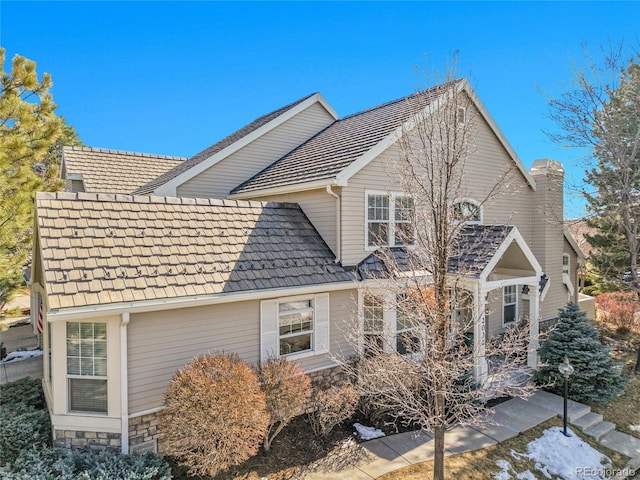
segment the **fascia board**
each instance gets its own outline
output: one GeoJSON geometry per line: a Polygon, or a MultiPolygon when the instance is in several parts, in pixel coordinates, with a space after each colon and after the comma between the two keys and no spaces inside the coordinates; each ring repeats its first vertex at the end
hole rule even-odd
{"type": "Polygon", "coordinates": [[[586,258],[584,254],[571,233],[564,228],[563,233],[564,237],[568,242],[577,255],[578,257],[578,262],[583,265],[586,261],[586,258]]]}
{"type": "Polygon", "coordinates": [[[82,307],[77,307],[53,310],[49,311],[47,317],[48,321],[52,322],[101,317],[111,315],[121,314],[127,312],[131,314],[137,313],[203,306],[225,303],[265,299],[269,298],[300,295],[351,289],[355,289],[357,284],[353,281],[320,284],[298,287],[291,287],[218,294],[182,297],[144,301],[120,303],[82,307]]]}
{"type": "Polygon", "coordinates": [[[251,143],[315,103],[320,103],[335,119],[337,114],[323,98],[321,101],[321,94],[317,93],[310,97],[281,115],[213,155],[162,185],[158,187],[154,190],[154,195],[163,196],[171,196],[176,194],[177,187],[204,171],[220,162],[230,155],[251,143]]]}
{"type": "Polygon", "coordinates": [[[525,167],[523,163],[498,126],[482,102],[466,79],[464,79],[460,84],[459,88],[467,93],[472,101],[499,141],[511,157],[516,166],[534,191],[536,190],[536,182],[525,167]]]}
{"type": "Polygon", "coordinates": [[[324,188],[329,185],[335,185],[335,181],[332,177],[311,182],[274,187],[263,189],[254,190],[228,195],[226,199],[234,199],[238,200],[243,199],[250,199],[267,196],[293,193],[324,188]]]}
{"type": "Polygon", "coordinates": [[[509,234],[505,239],[493,257],[482,272],[479,277],[483,282],[487,283],[487,279],[489,275],[494,269],[510,245],[515,241],[536,273],[536,277],[542,275],[542,269],[539,263],[526,243],[515,225],[509,234]]]}

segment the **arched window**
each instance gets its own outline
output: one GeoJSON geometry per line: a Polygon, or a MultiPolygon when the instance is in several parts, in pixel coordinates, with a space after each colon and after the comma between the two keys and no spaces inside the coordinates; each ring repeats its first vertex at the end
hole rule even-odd
{"type": "Polygon", "coordinates": [[[464,200],[457,202],[454,206],[454,214],[457,221],[464,222],[468,224],[482,224],[482,213],[480,205],[475,202],[471,200],[464,200]]]}

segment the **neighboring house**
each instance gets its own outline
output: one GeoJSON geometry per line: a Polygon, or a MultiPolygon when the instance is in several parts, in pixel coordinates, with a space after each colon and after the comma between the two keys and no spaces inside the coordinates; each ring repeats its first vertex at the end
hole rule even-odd
{"type": "Polygon", "coordinates": [[[62,153],[61,178],[65,181],[64,190],[71,192],[91,192],[129,194],[141,186],[161,175],[185,161],[186,158],[85,147],[64,147],[62,153]]]}
{"type": "MultiPolygon", "coordinates": [[[[385,273],[372,232],[402,227],[393,207],[405,197],[393,168],[401,127],[426,107],[413,95],[340,119],[320,94],[314,94],[264,116],[136,189],[132,195],[97,193],[46,193],[37,196],[33,283],[34,308],[42,301],[46,318],[44,340],[44,383],[56,444],[70,446],[96,445],[118,447],[123,451],[157,448],[157,417],[165,389],[175,372],[200,353],[232,350],[252,364],[275,355],[296,360],[313,378],[331,380],[337,372],[334,355],[349,355],[353,347],[346,337],[357,330],[370,297],[361,290],[385,273]]],[[[514,191],[482,206],[462,234],[461,244],[474,246],[473,254],[454,257],[449,265],[452,272],[465,271],[465,285],[475,296],[470,308],[477,319],[471,336],[479,352],[486,340],[523,316],[529,317],[532,336],[529,366],[536,366],[535,341],[539,320],[551,320],[569,299],[576,301],[576,271],[583,258],[572,237],[563,230],[563,170],[558,162],[538,159],[527,171],[467,82],[462,80],[454,86],[469,95],[478,114],[476,152],[467,160],[468,190],[460,203],[473,207],[507,168],[516,171],[514,191]]],[[[368,309],[383,328],[365,334],[394,336],[402,329],[392,309],[368,309]]],[[[479,357],[473,373],[480,378],[487,375],[486,361],[479,357]]],[[[388,244],[400,258],[405,254],[389,233],[388,244]]],[[[418,94],[435,101],[435,89],[418,94]]]]}

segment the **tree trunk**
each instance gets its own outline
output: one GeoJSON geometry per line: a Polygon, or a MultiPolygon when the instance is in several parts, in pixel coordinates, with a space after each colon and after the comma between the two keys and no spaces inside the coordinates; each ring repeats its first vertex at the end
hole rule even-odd
{"type": "Polygon", "coordinates": [[[434,427],[434,469],[433,480],[444,480],[444,460],[445,438],[444,440],[445,432],[445,427],[442,425],[434,427]]]}
{"type": "Polygon", "coordinates": [[[640,344],[638,347],[637,354],[637,358],[636,362],[635,371],[636,374],[640,374],[640,344]]]}

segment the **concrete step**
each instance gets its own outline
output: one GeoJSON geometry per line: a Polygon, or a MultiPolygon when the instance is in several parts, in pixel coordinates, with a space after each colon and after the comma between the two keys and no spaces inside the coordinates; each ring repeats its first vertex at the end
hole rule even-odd
{"type": "Polygon", "coordinates": [[[590,412],[574,420],[571,423],[581,429],[583,432],[589,428],[603,421],[603,416],[594,412],[590,412]]]}
{"type": "MultiPolygon", "coordinates": [[[[640,439],[616,430],[614,430],[601,438],[600,443],[616,451],[637,460],[634,461],[640,462],[640,446],[640,439]]],[[[638,463],[638,469],[640,472],[640,463],[638,463]]]]}
{"type": "Polygon", "coordinates": [[[584,430],[584,433],[595,438],[598,442],[605,436],[611,432],[615,430],[616,426],[612,422],[602,421],[584,430]]]}

